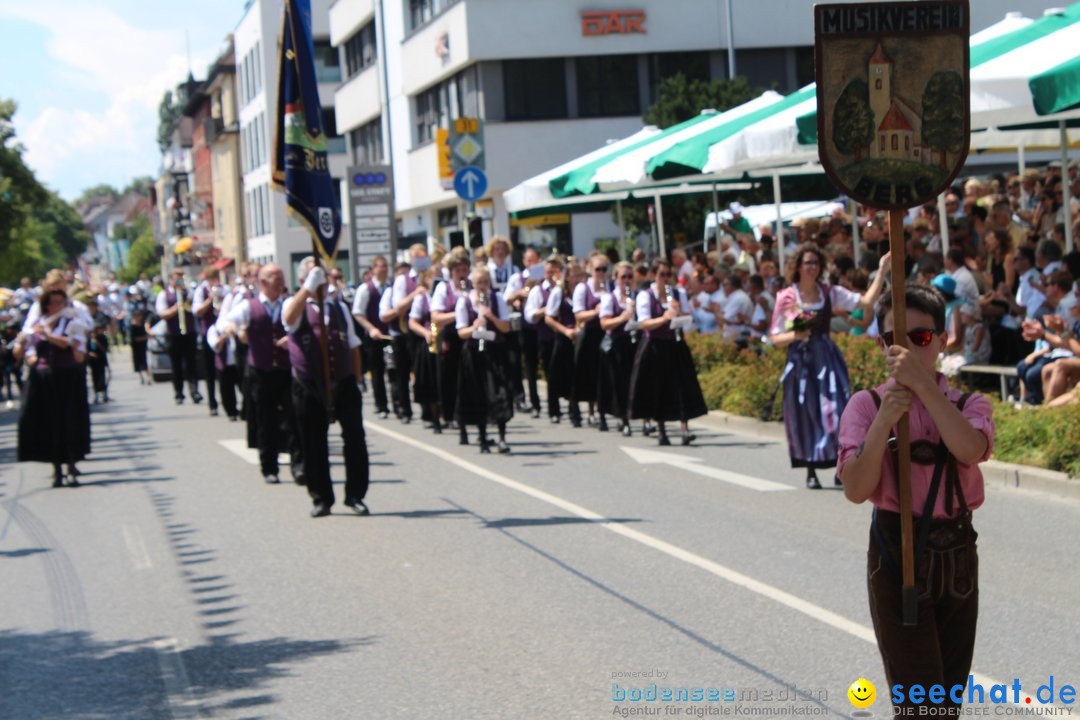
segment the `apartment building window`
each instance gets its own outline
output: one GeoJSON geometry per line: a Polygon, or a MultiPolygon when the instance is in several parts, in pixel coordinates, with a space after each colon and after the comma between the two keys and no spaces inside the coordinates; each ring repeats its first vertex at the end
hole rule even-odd
{"type": "Polygon", "coordinates": [[[260,113],[258,120],[261,139],[262,151],[260,155],[260,164],[264,164],[268,162],[268,147],[266,126],[265,113],[260,113]]]}
{"type": "Polygon", "coordinates": [[[577,92],[579,113],[581,117],[640,115],[640,99],[636,55],[616,55],[614,56],[580,57],[576,61],[577,92]]]}
{"type": "Polygon", "coordinates": [[[449,122],[464,115],[462,110],[465,93],[463,72],[417,95],[415,100],[416,118],[416,141],[418,145],[433,140],[436,128],[449,128],[449,122]]]}
{"type": "Polygon", "coordinates": [[[564,118],[568,117],[565,66],[564,60],[560,58],[532,59],[508,60],[503,62],[505,116],[507,120],[531,120],[564,118]]]}
{"type": "Polygon", "coordinates": [[[336,119],[334,107],[322,108],[324,131],[327,137],[327,149],[329,154],[343,154],[347,152],[347,143],[346,138],[338,134],[336,127],[336,119]]]}
{"type": "Polygon", "coordinates": [[[408,0],[409,12],[408,16],[410,23],[409,28],[410,32],[419,28],[459,0],[408,0]]]}
{"type": "Polygon", "coordinates": [[[375,27],[374,20],[362,28],[345,43],[346,71],[346,77],[350,78],[376,62],[377,54],[375,27]]]}
{"type": "Polygon", "coordinates": [[[353,164],[360,165],[368,165],[381,164],[383,160],[383,150],[381,117],[352,131],[350,135],[353,157],[353,164]]]}
{"type": "Polygon", "coordinates": [[[255,95],[263,89],[263,78],[261,56],[261,49],[260,42],[257,41],[253,50],[254,74],[256,78],[255,85],[255,95]]]}
{"type": "Polygon", "coordinates": [[[314,61],[317,83],[335,83],[341,81],[340,57],[337,48],[331,46],[329,40],[314,40],[314,61]]]}

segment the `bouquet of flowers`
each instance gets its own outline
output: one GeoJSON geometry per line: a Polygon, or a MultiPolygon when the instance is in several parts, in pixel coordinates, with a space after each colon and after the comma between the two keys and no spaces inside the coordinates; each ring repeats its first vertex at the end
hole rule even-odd
{"type": "Polygon", "coordinates": [[[785,324],[785,329],[800,332],[812,329],[816,319],[816,312],[803,309],[799,309],[798,312],[788,318],[785,324]]]}

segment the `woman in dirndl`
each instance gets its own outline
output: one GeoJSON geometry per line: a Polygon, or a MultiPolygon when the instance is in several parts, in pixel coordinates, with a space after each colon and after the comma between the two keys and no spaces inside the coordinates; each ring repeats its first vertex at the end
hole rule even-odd
{"type": "Polygon", "coordinates": [[[683,338],[683,333],[690,325],[690,304],[684,290],[673,284],[671,264],[666,260],[658,259],[653,262],[654,283],[637,294],[636,303],[637,320],[646,337],[636,354],[631,374],[630,406],[632,418],[657,420],[659,445],[670,445],[665,422],[679,420],[681,428],[683,445],[689,445],[696,437],[689,432],[688,420],[707,414],[707,408],[697,378],[692,356],[683,338]]]}
{"type": "MultiPolygon", "coordinates": [[[[878,272],[867,292],[861,296],[838,285],[826,285],[819,281],[825,269],[825,255],[814,243],[804,243],[796,250],[789,268],[788,286],[777,294],[769,338],[776,347],[787,347],[787,362],[779,383],[783,393],[783,413],[792,467],[806,467],[806,488],[821,489],[816,469],[836,467],[837,461],[839,420],[851,395],[847,368],[843,355],[829,335],[830,321],[834,311],[851,312],[861,306],[867,316],[871,315],[888,273],[890,254],[886,253],[881,259],[878,272]]],[[[839,479],[834,477],[834,483],[839,486],[839,479]]]]}
{"type": "Polygon", "coordinates": [[[439,400],[437,355],[439,350],[438,327],[433,328],[432,311],[432,287],[435,271],[429,270],[421,273],[418,278],[422,291],[414,298],[408,317],[408,328],[417,339],[413,347],[414,401],[421,405],[425,416],[432,417],[431,426],[434,434],[441,434],[442,428],[439,400]]]}
{"type": "Polygon", "coordinates": [[[605,415],[610,414],[619,419],[621,433],[626,437],[631,437],[629,396],[631,371],[637,347],[636,314],[633,284],[634,274],[632,265],[626,261],[615,264],[614,289],[603,295],[599,306],[599,321],[605,334],[601,341],[597,393],[600,416],[600,427],[602,431],[607,429],[605,415]]]}
{"type": "Polygon", "coordinates": [[[39,300],[41,312],[40,317],[27,341],[24,358],[29,370],[28,384],[18,422],[18,461],[46,462],[53,465],[53,488],[65,485],[64,465],[67,465],[66,484],[71,487],[78,486],[76,462],[83,460],[90,451],[90,427],[84,366],[88,327],[84,326],[80,313],[68,303],[66,292],[60,289],[46,290],[39,300]]]}
{"type": "MultiPolygon", "coordinates": [[[[443,426],[451,427],[455,424],[456,398],[460,357],[463,342],[458,334],[456,326],[456,306],[459,298],[468,292],[469,263],[467,257],[452,252],[447,254],[444,263],[446,267],[445,281],[437,284],[432,294],[431,303],[432,318],[439,330],[436,359],[437,371],[437,388],[443,426]]],[[[459,444],[468,445],[467,429],[461,426],[459,444]]]]}
{"type": "MultiPolygon", "coordinates": [[[[602,295],[610,291],[609,272],[611,261],[604,253],[597,251],[590,256],[588,263],[590,277],[574,288],[571,305],[580,330],[575,339],[574,350],[574,374],[570,401],[572,413],[582,399],[588,403],[588,423],[591,427],[597,424],[595,412],[597,395],[598,377],[600,369],[600,345],[605,335],[599,320],[599,307],[602,295]]],[[[608,430],[602,414],[598,425],[601,431],[608,430]]]]}
{"type": "Polygon", "coordinates": [[[491,444],[487,437],[487,424],[495,424],[498,431],[497,449],[500,454],[510,454],[510,448],[505,439],[506,425],[513,415],[513,400],[510,382],[506,336],[510,329],[508,308],[501,294],[493,292],[489,271],[485,267],[477,266],[472,273],[473,290],[458,298],[456,309],[456,329],[464,344],[461,352],[457,391],[456,419],[460,426],[477,425],[480,453],[491,453],[491,444]]]}
{"type": "MultiPolygon", "coordinates": [[[[554,336],[550,359],[547,370],[547,381],[549,385],[549,398],[566,398],[569,402],[569,415],[572,426],[576,428],[582,425],[580,409],[573,397],[575,373],[574,357],[575,353],[575,341],[580,331],[572,308],[571,299],[576,286],[584,280],[584,274],[570,257],[563,273],[563,282],[552,288],[548,298],[544,321],[554,336]]],[[[553,416],[553,422],[558,422],[557,416],[553,416]]]]}

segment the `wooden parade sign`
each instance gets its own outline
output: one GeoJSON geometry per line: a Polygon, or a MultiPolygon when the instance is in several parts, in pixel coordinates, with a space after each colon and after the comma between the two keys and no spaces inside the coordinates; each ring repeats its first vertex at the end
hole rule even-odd
{"type": "MultiPolygon", "coordinates": [[[[828,175],[841,191],[866,206],[889,209],[889,240],[893,283],[891,289],[893,331],[897,344],[906,348],[906,287],[903,226],[904,210],[930,201],[947,188],[965,162],[969,145],[969,10],[967,0],[936,0],[815,6],[819,159],[828,175]]],[[[902,621],[905,626],[917,625],[918,615],[915,575],[909,424],[905,413],[895,425],[898,493],[901,521],[902,621]]]]}
{"type": "Polygon", "coordinates": [[[947,188],[965,162],[969,144],[969,14],[967,0],[815,5],[817,105],[819,156],[826,173],[841,191],[861,203],[881,209],[906,209],[929,201],[947,188]]]}

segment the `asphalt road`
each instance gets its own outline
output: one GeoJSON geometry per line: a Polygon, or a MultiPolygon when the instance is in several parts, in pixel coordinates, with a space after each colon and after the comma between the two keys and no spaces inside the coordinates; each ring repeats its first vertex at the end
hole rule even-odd
{"type": "MultiPolygon", "coordinates": [[[[878,685],[877,717],[889,716],[884,676],[870,627],[864,579],[869,507],[849,505],[837,490],[806,491],[780,444],[696,424],[696,446],[658,449],[654,441],[516,417],[510,428],[511,456],[485,455],[415,425],[367,420],[372,462],[371,517],[357,517],[339,505],[330,518],[311,520],[306,492],[290,483],[264,486],[240,425],[207,416],[205,406],[174,406],[169,386],[140,387],[117,352],[111,403],[93,411],[94,443],[81,488],[52,490],[47,466],[14,463],[15,413],[0,414],[0,718],[603,718],[631,708],[687,718],[743,711],[851,716],[847,687],[861,676],[878,685]],[[618,692],[652,685],[735,689],[735,702],[618,702],[618,692]]],[[[1048,681],[1080,685],[1080,587],[1075,560],[1080,530],[1080,503],[995,485],[976,516],[981,556],[980,624],[974,664],[977,682],[1020,680],[1026,692],[1048,681]]]]}

